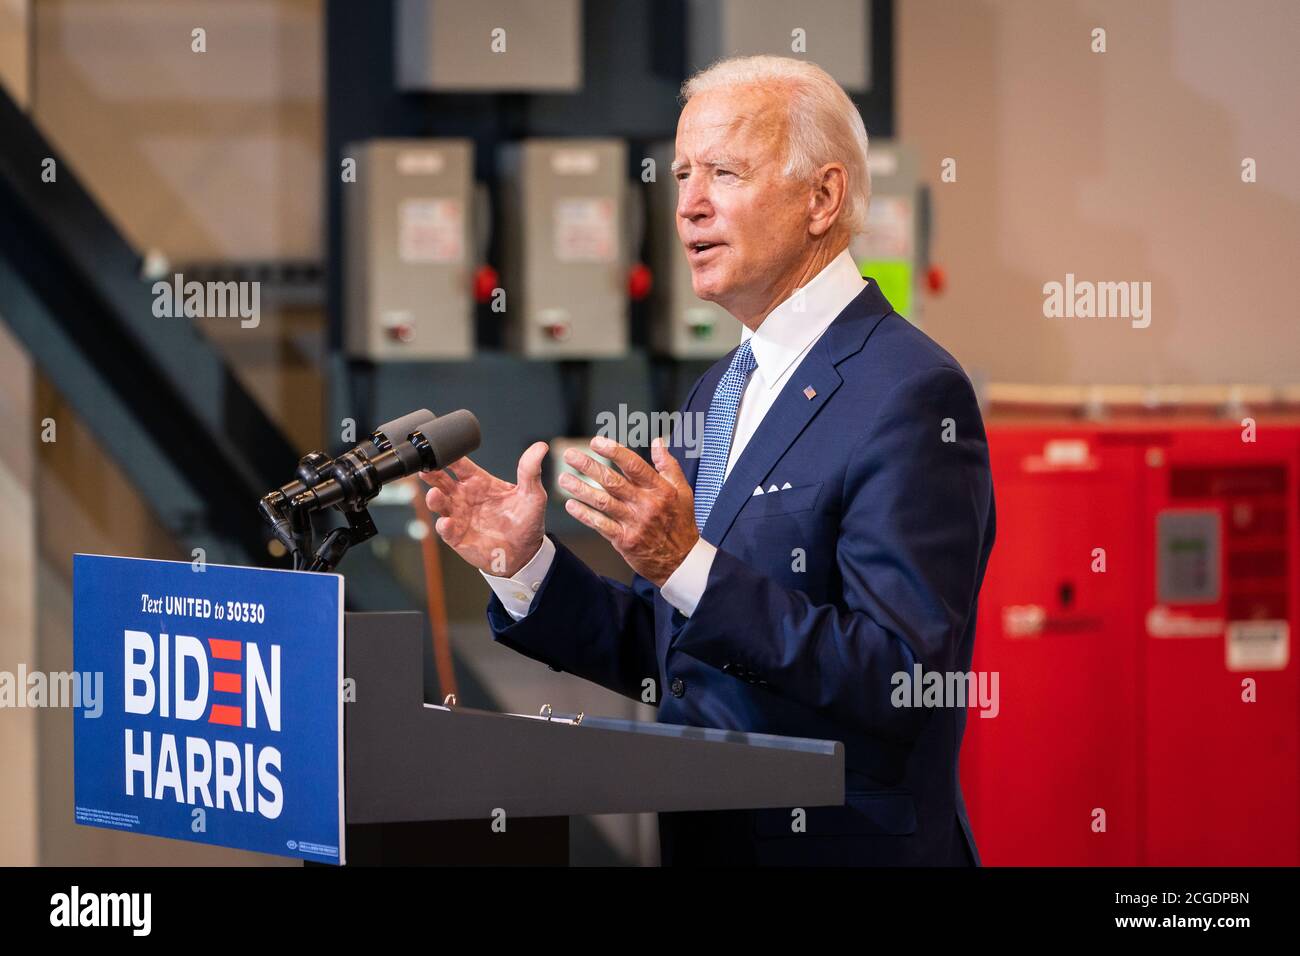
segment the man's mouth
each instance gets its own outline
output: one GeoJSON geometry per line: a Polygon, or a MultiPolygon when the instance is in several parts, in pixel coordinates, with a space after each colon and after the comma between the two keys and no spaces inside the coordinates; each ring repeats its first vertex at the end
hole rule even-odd
{"type": "Polygon", "coordinates": [[[695,242],[688,245],[689,253],[689,257],[693,259],[702,258],[712,250],[721,247],[723,243],[707,242],[695,242]]]}

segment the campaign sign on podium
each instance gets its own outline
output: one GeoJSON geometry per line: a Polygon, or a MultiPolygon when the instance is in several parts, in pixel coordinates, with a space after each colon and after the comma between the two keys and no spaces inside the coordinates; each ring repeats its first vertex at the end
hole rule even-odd
{"type": "Polygon", "coordinates": [[[82,824],[338,864],[344,863],[343,670],[343,579],[336,575],[85,555],[74,557],[74,665],[79,673],[103,673],[104,704],[97,718],[77,710],[74,737],[75,820],[82,824]]]}

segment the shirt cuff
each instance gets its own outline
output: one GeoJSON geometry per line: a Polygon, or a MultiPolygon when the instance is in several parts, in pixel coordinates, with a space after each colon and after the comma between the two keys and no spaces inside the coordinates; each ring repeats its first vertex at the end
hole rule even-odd
{"type": "Polygon", "coordinates": [[[480,570],[480,572],[512,618],[517,622],[529,614],[532,602],[554,559],[556,553],[555,544],[544,534],[542,545],[532,559],[512,577],[499,577],[480,570]]]}
{"type": "Polygon", "coordinates": [[[712,565],[718,549],[701,537],[679,566],[665,582],[661,589],[661,596],[687,618],[692,615],[704,593],[712,565]]]}

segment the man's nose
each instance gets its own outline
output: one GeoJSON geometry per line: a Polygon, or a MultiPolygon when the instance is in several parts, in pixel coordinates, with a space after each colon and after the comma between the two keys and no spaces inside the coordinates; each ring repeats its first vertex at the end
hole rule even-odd
{"type": "Polygon", "coordinates": [[[707,188],[692,177],[688,177],[685,181],[679,181],[679,191],[677,209],[677,215],[685,220],[694,222],[711,215],[712,208],[708,198],[707,188]]]}

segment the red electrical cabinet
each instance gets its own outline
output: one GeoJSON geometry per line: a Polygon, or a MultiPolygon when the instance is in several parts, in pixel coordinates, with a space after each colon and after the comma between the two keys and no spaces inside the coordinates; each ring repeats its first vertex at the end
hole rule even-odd
{"type": "Polygon", "coordinates": [[[1300,426],[1260,423],[1247,442],[1239,425],[989,425],[989,439],[998,509],[997,540],[982,593],[973,669],[999,672],[1000,701],[996,718],[970,712],[962,758],[963,787],[982,858],[989,865],[1242,865],[1300,863],[1300,667],[1290,649],[1300,603],[1300,426]]]}

